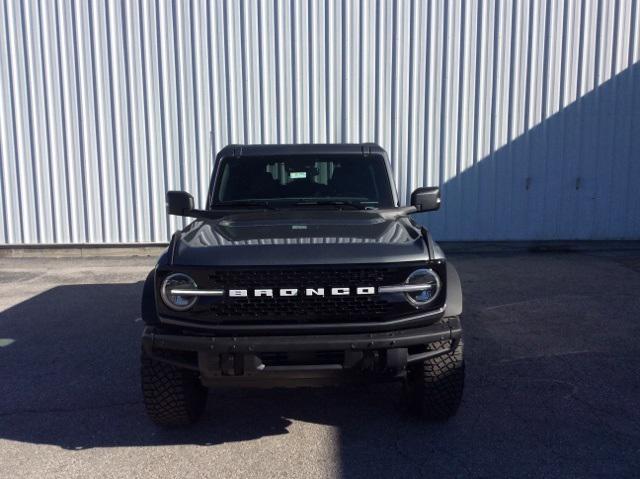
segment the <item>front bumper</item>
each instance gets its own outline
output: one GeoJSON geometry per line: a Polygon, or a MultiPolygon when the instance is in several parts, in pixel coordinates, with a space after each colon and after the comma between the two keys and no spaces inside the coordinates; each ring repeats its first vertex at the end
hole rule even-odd
{"type": "Polygon", "coordinates": [[[419,328],[377,333],[300,335],[294,336],[195,336],[165,333],[154,327],[145,327],[142,338],[142,344],[146,352],[150,352],[155,348],[181,351],[231,353],[310,351],[333,350],[362,350],[404,348],[415,345],[426,344],[438,341],[455,340],[460,338],[462,330],[459,318],[453,317],[428,326],[419,328]]]}
{"type": "Polygon", "coordinates": [[[142,338],[142,346],[147,356],[181,367],[199,371],[203,382],[207,385],[228,385],[266,382],[272,385],[289,386],[292,381],[305,380],[334,379],[356,371],[369,370],[390,378],[396,378],[404,374],[407,364],[448,353],[455,348],[462,335],[462,328],[458,317],[450,317],[424,327],[383,332],[344,334],[324,334],[285,336],[201,336],[167,332],[155,327],[145,327],[142,338]],[[292,363],[275,366],[265,365],[261,359],[271,353],[285,353],[295,356],[326,351],[343,352],[341,361],[334,364],[292,363]],[[426,346],[436,342],[440,343],[437,348],[426,346]]]}

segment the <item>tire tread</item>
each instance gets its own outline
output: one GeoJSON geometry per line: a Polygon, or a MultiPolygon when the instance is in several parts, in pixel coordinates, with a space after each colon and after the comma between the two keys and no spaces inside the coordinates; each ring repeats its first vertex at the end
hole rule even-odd
{"type": "Polygon", "coordinates": [[[153,422],[164,427],[174,427],[190,425],[196,421],[202,414],[206,406],[207,394],[207,389],[199,383],[198,373],[160,361],[151,358],[143,352],[141,358],[141,376],[143,400],[147,413],[153,422]]]}
{"type": "MultiPolygon", "coordinates": [[[[464,388],[465,366],[463,353],[464,349],[464,341],[460,340],[453,351],[443,355],[427,359],[417,364],[409,372],[408,382],[411,408],[415,412],[427,419],[434,420],[445,420],[456,414],[461,402],[464,388]]],[[[429,348],[434,350],[451,346],[451,341],[434,342],[429,348]]]]}

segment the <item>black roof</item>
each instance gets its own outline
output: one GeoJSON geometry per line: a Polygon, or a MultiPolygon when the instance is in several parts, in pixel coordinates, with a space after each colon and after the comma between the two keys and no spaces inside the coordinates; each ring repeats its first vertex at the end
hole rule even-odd
{"type": "Polygon", "coordinates": [[[282,156],[333,156],[337,155],[344,156],[357,156],[380,155],[387,158],[385,150],[375,143],[358,143],[354,144],[342,143],[335,143],[331,144],[261,144],[245,145],[235,144],[229,145],[220,150],[217,155],[217,159],[225,157],[249,157],[282,156]]]}

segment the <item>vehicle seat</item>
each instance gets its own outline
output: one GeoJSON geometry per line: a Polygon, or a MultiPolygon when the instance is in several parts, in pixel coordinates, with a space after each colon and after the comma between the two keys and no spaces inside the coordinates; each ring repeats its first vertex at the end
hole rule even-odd
{"type": "Polygon", "coordinates": [[[321,193],[321,189],[323,185],[318,184],[308,177],[303,179],[297,179],[290,182],[286,185],[286,193],[288,197],[313,197],[317,196],[321,193]]]}
{"type": "Polygon", "coordinates": [[[341,166],[335,170],[328,184],[330,194],[336,196],[348,196],[353,195],[368,198],[377,198],[375,187],[366,169],[350,166],[341,166]]]}
{"type": "Polygon", "coordinates": [[[280,186],[278,182],[274,180],[271,174],[267,172],[257,174],[253,174],[244,176],[240,174],[232,176],[232,179],[227,186],[227,199],[232,200],[248,198],[254,198],[259,199],[270,198],[279,196],[279,191],[280,186]]]}

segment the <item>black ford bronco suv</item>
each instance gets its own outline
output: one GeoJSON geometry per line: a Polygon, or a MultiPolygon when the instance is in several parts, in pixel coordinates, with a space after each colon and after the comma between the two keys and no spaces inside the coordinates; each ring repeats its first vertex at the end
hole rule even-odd
{"type": "Polygon", "coordinates": [[[444,419],[457,412],[465,383],[461,324],[462,296],[459,277],[427,230],[412,220],[411,214],[440,208],[439,188],[418,188],[411,196],[411,206],[400,208],[385,150],[374,144],[305,145],[230,145],[217,154],[205,210],[195,209],[191,194],[174,191],[167,192],[167,213],[196,219],[175,235],[144,284],[141,315],[146,325],[142,338],[141,376],[144,401],[149,416],[159,425],[175,426],[193,423],[205,409],[208,388],[228,386],[290,387],[333,384],[344,381],[396,380],[404,382],[410,408],[427,419],[444,419]]]}

